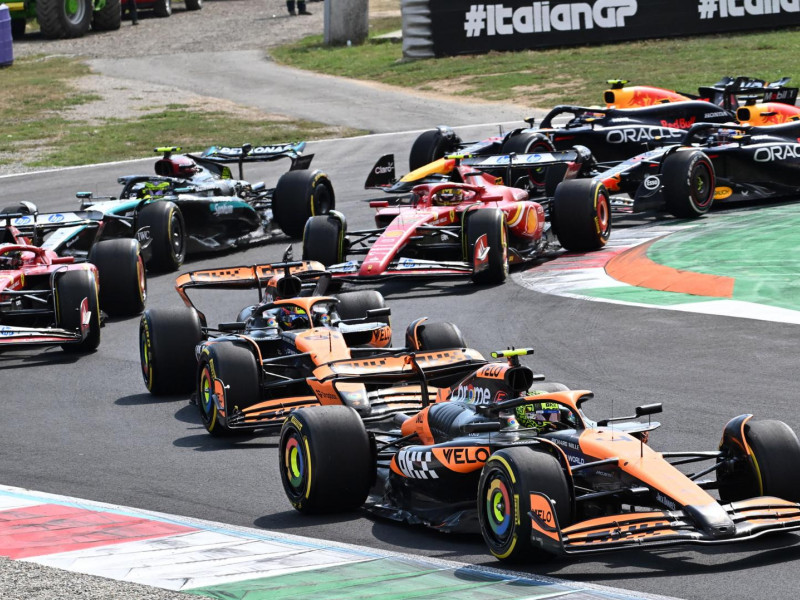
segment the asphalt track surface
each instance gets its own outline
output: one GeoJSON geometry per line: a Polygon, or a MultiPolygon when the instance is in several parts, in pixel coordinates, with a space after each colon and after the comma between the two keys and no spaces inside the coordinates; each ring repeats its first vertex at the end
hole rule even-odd
{"type": "MultiPolygon", "coordinates": [[[[276,437],[263,435],[235,442],[211,439],[186,397],[154,398],[147,393],[140,376],[137,343],[138,318],[109,321],[98,353],[77,357],[56,349],[3,352],[0,356],[3,434],[0,438],[0,482],[9,485],[192,517],[496,567],[479,537],[448,535],[371,519],[364,513],[314,518],[302,517],[290,508],[279,483],[276,437]]],[[[398,282],[379,286],[393,308],[394,341],[399,344],[407,322],[420,316],[457,322],[472,346],[485,353],[510,346],[533,346],[537,353],[527,361],[535,370],[572,387],[594,390],[596,398],[585,407],[591,417],[631,414],[636,405],[663,401],[662,427],[650,437],[654,448],[668,450],[714,450],[726,420],[744,412],[783,420],[800,431],[800,410],[797,403],[797,325],[631,307],[537,294],[510,281],[501,287],[480,288],[463,281],[414,286],[398,282]]],[[[575,561],[556,561],[521,568],[526,572],[690,599],[786,598],[795,596],[800,562],[800,535],[786,534],[740,544],[611,554],[575,561]]],[[[415,132],[309,144],[316,166],[329,172],[337,191],[337,208],[345,212],[351,229],[371,225],[371,210],[363,201],[375,195],[361,188],[369,166],[385,150],[405,157],[415,132]]],[[[35,200],[42,209],[76,209],[75,190],[115,193],[117,175],[151,171],[153,160],[0,178],[0,196],[3,206],[24,199],[35,200]]],[[[289,241],[282,239],[247,252],[190,260],[185,269],[278,261],[289,241]]],[[[203,298],[210,321],[230,320],[252,296],[242,292],[203,298]]],[[[149,276],[148,307],[170,306],[180,302],[173,289],[174,275],[149,276]]],[[[246,178],[275,183],[280,167],[248,169],[246,178]]],[[[464,132],[465,139],[494,133],[486,127],[464,132]]],[[[398,160],[400,172],[405,170],[404,158],[398,160]]]]}

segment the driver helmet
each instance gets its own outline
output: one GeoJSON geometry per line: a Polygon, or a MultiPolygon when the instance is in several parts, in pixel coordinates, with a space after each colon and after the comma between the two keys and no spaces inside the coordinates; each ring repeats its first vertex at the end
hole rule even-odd
{"type": "Polygon", "coordinates": [[[5,270],[17,269],[23,265],[22,252],[20,251],[11,251],[3,252],[2,248],[0,248],[0,269],[7,269],[5,270]]]}
{"type": "Polygon", "coordinates": [[[515,410],[517,421],[522,428],[535,428],[538,432],[543,433],[552,430],[554,427],[553,423],[561,423],[561,407],[558,403],[552,402],[536,402],[519,406],[515,410]]]}
{"type": "Polygon", "coordinates": [[[463,191],[459,188],[444,188],[433,195],[433,204],[439,206],[447,206],[456,205],[462,202],[463,198],[463,191]]]}
{"type": "Polygon", "coordinates": [[[300,328],[309,326],[308,317],[306,311],[301,308],[294,306],[288,306],[286,307],[281,307],[278,318],[284,329],[291,329],[300,328]]]}
{"type": "Polygon", "coordinates": [[[132,190],[133,194],[132,195],[139,199],[151,198],[157,196],[162,196],[168,193],[170,189],[170,183],[166,181],[155,183],[146,181],[135,184],[132,190]]]}

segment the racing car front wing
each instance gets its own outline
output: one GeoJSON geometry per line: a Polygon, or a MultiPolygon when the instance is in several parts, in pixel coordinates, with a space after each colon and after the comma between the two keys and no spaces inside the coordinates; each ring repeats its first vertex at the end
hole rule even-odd
{"type": "Polygon", "coordinates": [[[48,345],[75,342],[81,342],[84,338],[83,334],[79,332],[56,328],[33,328],[3,325],[0,328],[0,346],[21,344],[30,345],[48,345]]]}
{"type": "Polygon", "coordinates": [[[561,529],[558,524],[554,506],[546,495],[532,492],[530,517],[532,521],[531,537],[534,544],[553,554],[574,555],[643,547],[668,546],[682,544],[713,544],[728,543],[752,539],[768,533],[792,531],[800,529],[800,504],[773,497],[756,497],[720,506],[736,526],[726,534],[701,529],[692,518],[689,510],[652,511],[608,516],[587,520],[561,529]]]}

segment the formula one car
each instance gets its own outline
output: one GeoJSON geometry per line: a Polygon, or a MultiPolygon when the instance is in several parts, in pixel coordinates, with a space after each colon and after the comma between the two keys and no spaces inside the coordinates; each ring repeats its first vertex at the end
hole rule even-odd
{"type": "Polygon", "coordinates": [[[284,417],[296,408],[332,404],[352,405],[366,421],[381,421],[400,411],[417,410],[421,407],[420,393],[410,394],[404,387],[388,390],[345,381],[348,373],[360,374],[386,362],[402,363],[402,352],[418,351],[417,360],[429,366],[441,380],[475,367],[476,358],[466,351],[430,352],[442,348],[461,348],[465,346],[457,327],[446,323],[429,323],[421,318],[411,324],[407,333],[410,350],[390,348],[392,333],[382,295],[373,290],[322,296],[330,279],[319,262],[301,261],[191,272],[178,277],[177,288],[188,307],[183,309],[155,309],[144,311],[140,328],[140,355],[145,384],[153,394],[186,392],[196,388],[196,399],[205,428],[213,435],[280,427],[284,417]],[[207,325],[205,315],[194,307],[186,292],[193,288],[258,288],[259,303],[242,309],[235,322],[221,323],[215,328],[207,325]]]}
{"type": "MultiPolygon", "coordinates": [[[[411,193],[407,203],[390,206],[388,200],[369,203],[377,209],[375,229],[347,232],[344,216],[334,210],[327,216],[313,217],[307,221],[303,241],[303,258],[325,263],[334,276],[343,281],[363,282],[395,277],[470,276],[475,283],[502,283],[508,275],[509,266],[538,258],[559,248],[581,252],[602,249],[610,235],[611,219],[608,194],[602,186],[589,181],[565,181],[552,198],[533,202],[525,190],[499,184],[503,180],[486,171],[508,168],[510,164],[484,164],[480,171],[467,159],[443,159],[394,182],[394,157],[387,155],[378,160],[365,187],[378,187],[389,193],[411,193]],[[363,261],[346,261],[347,255],[365,255],[363,261]]],[[[535,163],[514,162],[513,167],[559,167],[559,177],[575,177],[593,164],[588,149],[577,147],[568,151],[531,155],[535,163]]]]}
{"type": "Polygon", "coordinates": [[[20,246],[33,246],[42,252],[34,252],[35,256],[26,254],[36,264],[69,265],[90,262],[98,278],[100,308],[109,316],[127,316],[139,314],[144,310],[147,294],[147,287],[143,258],[140,245],[136,239],[113,239],[98,241],[104,225],[104,216],[95,211],[40,213],[34,204],[26,201],[17,205],[3,208],[0,212],[0,232],[4,243],[20,246]],[[66,242],[76,228],[82,228],[88,249],[78,253],[66,242]]]}
{"type": "MultiPolygon", "coordinates": [[[[179,147],[155,148],[164,155],[155,164],[156,175],[133,175],[118,178],[123,187],[119,197],[95,197],[89,192],[80,192],[81,208],[99,211],[106,215],[108,225],[103,232],[104,237],[136,237],[148,246],[147,265],[150,270],[173,271],[180,267],[187,254],[231,250],[265,242],[274,238],[279,227],[289,237],[300,238],[306,219],[313,215],[325,214],[336,206],[333,187],[325,172],[307,169],[314,155],[300,155],[306,144],[302,143],[252,147],[249,143],[237,148],[212,146],[198,155],[178,154],[179,147]],[[291,169],[280,177],[275,188],[266,188],[263,182],[252,184],[242,179],[244,163],[272,161],[286,158],[291,161],[291,169]],[[228,163],[238,163],[240,179],[233,179],[228,163]]],[[[87,250],[81,238],[82,230],[76,230],[69,240],[73,248],[87,250]]]]}
{"type": "Polygon", "coordinates": [[[641,87],[613,89],[605,91],[606,108],[560,105],[553,108],[535,128],[533,119],[526,119],[528,128],[520,128],[476,142],[463,142],[451,128],[444,126],[421,133],[412,146],[409,157],[411,171],[449,154],[474,155],[526,154],[557,149],[562,150],[578,145],[587,146],[600,163],[621,161],[650,149],[654,143],[681,143],[689,126],[702,122],[726,123],[734,121],[737,108],[746,100],[738,98],[745,95],[750,103],[758,101],[771,103],[773,112],[780,114],[796,100],[797,88],[786,88],[786,78],[771,84],[745,77],[727,78],[715,85],[700,90],[702,95],[693,98],[659,88],[641,87]],[[555,125],[554,120],[570,117],[563,125],[555,125]],[[657,98],[672,100],[656,102],[657,98]]]}
{"type": "Polygon", "coordinates": [[[795,471],[800,452],[797,435],[781,421],[753,421],[750,414],[733,418],[724,428],[718,451],[657,452],[648,445],[649,433],[660,425],[648,417],[661,411],[661,404],[637,406],[636,415],[591,421],[582,410],[594,394],[584,390],[538,390],[529,369],[514,362],[520,351],[495,354],[509,358],[508,364],[489,363],[437,395],[450,400],[431,403],[415,415],[395,417],[401,424],[393,431],[369,431],[353,410],[342,405],[297,410],[285,422],[280,436],[279,468],[284,490],[293,507],[301,513],[340,512],[364,506],[375,515],[412,524],[421,524],[444,531],[480,531],[491,553],[500,560],[543,559],[553,555],[577,555],[630,548],[644,549],[679,544],[718,544],[800,529],[800,490],[795,471]],[[688,475],[675,467],[702,461],[712,463],[688,475]],[[648,415],[647,423],[634,420],[648,415]],[[716,479],[703,479],[712,472],[716,479]],[[717,490],[718,500],[708,490],[717,490]]]}

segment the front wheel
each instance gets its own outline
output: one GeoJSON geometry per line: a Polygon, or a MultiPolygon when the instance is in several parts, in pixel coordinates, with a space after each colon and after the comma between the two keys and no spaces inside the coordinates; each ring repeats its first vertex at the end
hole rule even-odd
{"type": "Polygon", "coordinates": [[[151,241],[151,254],[147,264],[147,268],[155,271],[168,272],[178,270],[185,259],[187,248],[187,234],[183,217],[179,207],[172,202],[163,200],[158,200],[146,204],[139,213],[137,220],[138,229],[146,228],[151,241]]]}
{"type": "Polygon", "coordinates": [[[139,336],[140,362],[143,379],[149,392],[155,395],[186,394],[194,389],[197,362],[194,352],[195,346],[203,340],[202,326],[197,311],[184,307],[147,309],[140,319],[139,336]]]}
{"type": "Polygon", "coordinates": [[[101,241],[91,247],[88,260],[98,268],[100,282],[100,301],[102,309],[110,316],[126,316],[139,314],[144,310],[147,294],[147,285],[144,264],[141,256],[139,244],[136,240],[127,238],[101,241]]]}
{"type": "Polygon", "coordinates": [[[187,11],[195,11],[201,9],[203,4],[202,0],[185,0],[185,7],[187,11]]]}
{"type": "MultiPolygon", "coordinates": [[[[800,480],[797,476],[796,467],[800,462],[800,443],[796,434],[787,424],[777,420],[751,421],[744,424],[744,434],[745,440],[750,449],[750,454],[730,467],[720,469],[717,474],[720,497],[723,502],[731,502],[757,496],[773,496],[794,502],[800,502],[800,480]]],[[[740,448],[729,448],[724,446],[720,449],[731,456],[740,454],[740,448]]]]}
{"type": "Polygon", "coordinates": [[[297,409],[289,416],[282,426],[279,445],[280,475],[285,492],[293,507],[301,513],[309,514],[351,511],[362,505],[367,497],[375,470],[370,441],[363,423],[357,412],[349,407],[336,405],[297,409]]]}
{"type": "Polygon", "coordinates": [[[231,433],[231,429],[228,425],[228,420],[234,411],[244,409],[258,403],[260,399],[259,374],[255,356],[250,349],[231,342],[222,341],[205,345],[201,353],[198,387],[198,404],[203,425],[210,434],[216,436],[223,436],[231,433]],[[221,388],[217,385],[215,379],[222,382],[221,388]],[[218,408],[214,395],[222,406],[218,408]]]}
{"type": "Polygon", "coordinates": [[[444,350],[458,348],[466,348],[467,346],[460,329],[454,324],[450,322],[432,322],[424,321],[415,328],[415,332],[414,346],[421,351],[427,351],[444,350]]]}
{"type": "Polygon", "coordinates": [[[665,158],[662,167],[662,181],[664,188],[663,192],[667,211],[679,218],[696,218],[708,212],[713,202],[715,189],[715,174],[713,164],[701,150],[674,152],[665,158]]]}
{"type": "Polygon", "coordinates": [[[343,262],[344,258],[345,225],[342,220],[333,215],[311,217],[305,224],[303,233],[302,250],[303,260],[317,261],[326,266],[343,262]]]}
{"type": "Polygon", "coordinates": [[[467,218],[466,233],[467,261],[472,262],[473,268],[472,281],[478,284],[499,284],[505,281],[509,273],[507,250],[507,230],[504,213],[500,209],[488,208],[477,210],[467,218]]]}
{"type": "Polygon", "coordinates": [[[598,181],[586,179],[567,180],[558,185],[552,202],[551,217],[554,231],[562,247],[569,251],[582,252],[597,250],[605,246],[610,236],[612,220],[609,195],[604,185],[598,181]]]}
{"type": "Polygon", "coordinates": [[[37,18],[41,32],[46,38],[52,39],[81,37],[89,31],[92,19],[93,7],[91,0],[37,0],[36,4],[37,18]]]}
{"type": "Polygon", "coordinates": [[[84,333],[82,342],[63,344],[62,348],[68,352],[92,352],[99,346],[101,324],[97,285],[94,273],[87,269],[66,271],[57,278],[55,284],[55,297],[56,319],[57,324],[60,328],[70,331],[84,333]]]}
{"type": "Polygon", "coordinates": [[[272,209],[274,218],[284,233],[290,237],[298,239],[303,236],[306,223],[312,217],[327,214],[335,208],[335,197],[332,184],[326,174],[319,170],[297,170],[287,172],[280,177],[273,194],[272,209]]]}
{"type": "Polygon", "coordinates": [[[552,558],[549,553],[533,545],[531,541],[532,521],[528,514],[531,510],[531,492],[542,492],[555,502],[557,522],[561,528],[571,523],[572,508],[571,495],[566,476],[558,460],[551,455],[525,447],[512,447],[496,451],[486,462],[481,473],[478,490],[477,507],[481,533],[491,553],[500,560],[515,561],[552,558]]]}

